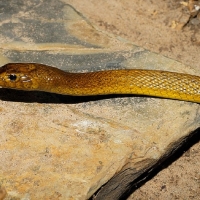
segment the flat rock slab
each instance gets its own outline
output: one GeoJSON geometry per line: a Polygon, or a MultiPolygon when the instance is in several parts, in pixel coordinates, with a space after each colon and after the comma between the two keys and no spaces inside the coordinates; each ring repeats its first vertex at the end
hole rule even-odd
{"type": "MultiPolygon", "coordinates": [[[[1,101],[0,108],[0,157],[1,161],[0,170],[0,182],[7,192],[7,199],[17,198],[22,199],[88,199],[99,189],[96,199],[118,199],[127,189],[130,183],[146,171],[153,168],[158,162],[162,158],[178,147],[183,140],[193,131],[199,127],[200,113],[199,104],[179,101],[130,95],[87,97],[74,97],[36,92],[25,92],[6,89],[0,89],[0,96],[1,101]]],[[[94,28],[92,24],[71,6],[63,1],[36,1],[28,3],[24,0],[10,1],[3,0],[1,4],[0,49],[0,65],[10,62],[34,62],[46,64],[70,71],[76,72],[128,68],[157,69],[182,72],[193,74],[199,74],[195,70],[178,62],[153,53],[132,44],[122,38],[117,38],[94,28]]]]}

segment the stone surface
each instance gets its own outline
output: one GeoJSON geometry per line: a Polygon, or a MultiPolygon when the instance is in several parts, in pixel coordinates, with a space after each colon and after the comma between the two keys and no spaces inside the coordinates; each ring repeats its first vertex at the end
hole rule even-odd
{"type": "MultiPolygon", "coordinates": [[[[0,184],[6,188],[7,194],[7,199],[86,199],[90,197],[103,185],[107,183],[98,194],[97,199],[106,194],[105,199],[115,197],[116,200],[125,190],[131,182],[144,172],[152,168],[163,156],[167,156],[171,150],[176,149],[184,138],[199,126],[200,113],[198,104],[164,99],[129,96],[72,97],[36,92],[25,92],[1,89],[0,94],[1,103],[0,108],[0,154],[1,158],[0,173],[0,184]],[[115,185],[122,188],[110,192],[115,185]]],[[[20,0],[16,1],[1,1],[1,10],[0,61],[1,65],[10,62],[37,62],[55,66],[64,70],[75,71],[89,71],[109,69],[130,68],[162,69],[166,70],[197,74],[197,71],[178,62],[137,47],[122,38],[116,38],[112,35],[98,30],[80,13],[64,1],[39,1],[29,2],[20,0]],[[47,5],[50,9],[46,9],[47,5]]]]}

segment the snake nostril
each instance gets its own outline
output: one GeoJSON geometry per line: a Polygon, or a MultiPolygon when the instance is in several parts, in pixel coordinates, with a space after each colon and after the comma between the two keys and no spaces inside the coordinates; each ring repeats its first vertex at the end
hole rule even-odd
{"type": "Polygon", "coordinates": [[[11,75],[8,75],[9,80],[11,81],[15,81],[17,78],[18,77],[14,74],[9,74],[11,75]]]}

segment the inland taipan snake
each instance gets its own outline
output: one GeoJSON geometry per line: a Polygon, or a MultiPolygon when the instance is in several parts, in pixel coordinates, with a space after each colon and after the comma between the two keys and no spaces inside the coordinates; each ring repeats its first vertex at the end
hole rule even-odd
{"type": "Polygon", "coordinates": [[[65,72],[59,69],[41,64],[31,63],[9,63],[0,68],[0,87],[31,91],[31,90],[48,92],[67,95],[81,96],[94,95],[121,94],[129,94],[144,95],[188,101],[200,103],[200,77],[193,75],[165,71],[153,70],[130,69],[112,70],[94,72],[84,73],[73,73],[65,72]]]}

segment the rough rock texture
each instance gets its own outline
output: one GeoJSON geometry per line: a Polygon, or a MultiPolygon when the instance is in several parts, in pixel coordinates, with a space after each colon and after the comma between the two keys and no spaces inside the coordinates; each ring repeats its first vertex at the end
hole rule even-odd
{"type": "MultiPolygon", "coordinates": [[[[0,182],[7,192],[7,199],[86,199],[90,197],[99,189],[99,193],[93,198],[100,199],[117,199],[129,188],[129,184],[145,172],[149,172],[154,168],[182,143],[188,135],[199,127],[200,113],[198,104],[178,101],[155,98],[130,96],[71,97],[37,92],[24,92],[5,89],[1,89],[0,94],[1,103],[0,108],[0,157],[1,161],[0,170],[0,182]]],[[[133,68],[158,69],[198,74],[198,70],[193,69],[178,62],[137,47],[124,39],[96,29],[88,20],[65,1],[32,1],[13,0],[1,2],[0,51],[0,65],[10,62],[36,62],[48,64],[68,71],[87,71],[108,69],[133,68]]]]}

